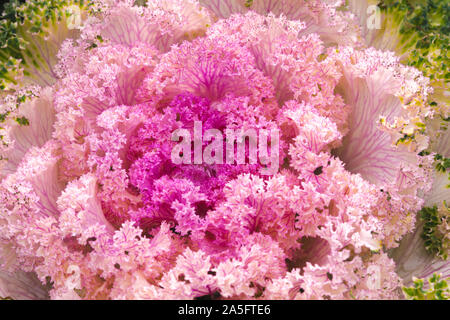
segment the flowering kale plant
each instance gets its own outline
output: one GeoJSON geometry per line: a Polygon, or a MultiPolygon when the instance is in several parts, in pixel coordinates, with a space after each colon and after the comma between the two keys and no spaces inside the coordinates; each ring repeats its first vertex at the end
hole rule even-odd
{"type": "Polygon", "coordinates": [[[304,0],[25,0],[12,0],[5,7],[0,26],[0,297],[16,299],[189,299],[204,297],[227,299],[448,299],[450,215],[449,61],[450,7],[448,1],[304,0]]]}

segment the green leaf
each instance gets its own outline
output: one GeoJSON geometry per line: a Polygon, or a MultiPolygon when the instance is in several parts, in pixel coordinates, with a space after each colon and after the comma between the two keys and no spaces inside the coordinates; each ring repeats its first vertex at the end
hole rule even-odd
{"type": "Polygon", "coordinates": [[[24,2],[17,0],[10,0],[4,7],[0,20],[0,87],[3,91],[13,89],[16,84],[28,84],[49,85],[53,83],[57,77],[53,69],[60,44],[64,39],[75,36],[78,31],[69,29],[66,14],[67,7],[78,6],[82,12],[91,12],[92,1],[70,0],[28,0],[24,2]]]}
{"type": "Polygon", "coordinates": [[[429,287],[427,291],[423,289],[424,284],[424,280],[420,279],[414,278],[414,283],[413,287],[403,287],[402,289],[406,299],[413,300],[450,300],[450,292],[448,288],[447,279],[440,280],[441,276],[437,274],[433,274],[428,280],[429,287]]]}
{"type": "Polygon", "coordinates": [[[445,260],[448,258],[449,240],[445,232],[442,232],[443,228],[440,226],[450,223],[450,218],[449,209],[445,201],[438,210],[438,206],[428,207],[422,208],[419,212],[419,218],[424,222],[423,231],[421,236],[425,243],[425,247],[427,251],[445,260]]]}

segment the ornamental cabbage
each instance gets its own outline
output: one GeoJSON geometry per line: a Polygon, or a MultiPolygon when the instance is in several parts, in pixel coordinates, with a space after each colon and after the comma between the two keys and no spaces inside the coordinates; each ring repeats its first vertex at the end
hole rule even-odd
{"type": "MultiPolygon", "coordinates": [[[[0,28],[0,297],[16,299],[404,299],[401,288],[416,283],[416,288],[403,288],[406,298],[429,296],[449,297],[441,292],[448,275],[450,141],[448,92],[448,3],[432,0],[411,4],[407,1],[269,0],[59,0],[51,1],[29,0],[22,4],[13,0],[6,6],[0,28]],[[217,140],[230,130],[250,132],[263,132],[278,132],[268,138],[272,174],[263,174],[269,165],[261,156],[267,149],[251,154],[256,142],[243,136],[242,161],[222,162],[228,155],[229,138],[217,140]],[[374,4],[381,16],[378,30],[366,23],[374,4]],[[434,273],[439,295],[414,277],[427,278],[434,273]],[[185,148],[177,149],[182,143],[172,137],[180,131],[185,148]],[[208,145],[205,136],[214,131],[214,142],[208,145]],[[206,150],[216,161],[208,162],[206,150]],[[422,20],[430,23],[419,31],[422,20]],[[174,162],[174,154],[184,161],[174,162]]],[[[231,141],[232,154],[240,148],[231,141]]]]}

